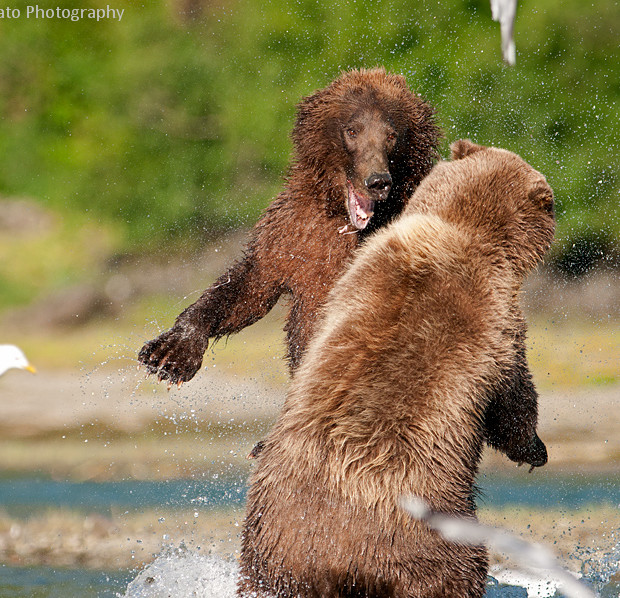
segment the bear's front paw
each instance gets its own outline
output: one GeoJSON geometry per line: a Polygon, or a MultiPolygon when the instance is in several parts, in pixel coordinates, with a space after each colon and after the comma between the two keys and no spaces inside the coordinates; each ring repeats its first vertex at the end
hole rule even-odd
{"type": "Polygon", "coordinates": [[[182,331],[173,327],[172,329],[165,332],[155,339],[146,343],[139,353],[138,358],[140,362],[146,366],[148,373],[157,375],[159,380],[168,380],[170,384],[175,384],[179,385],[192,379],[201,366],[204,353],[207,346],[186,334],[182,331]]]}

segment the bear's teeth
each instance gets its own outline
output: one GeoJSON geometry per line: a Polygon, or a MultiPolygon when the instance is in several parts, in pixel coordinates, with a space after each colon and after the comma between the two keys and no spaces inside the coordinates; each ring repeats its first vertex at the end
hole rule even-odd
{"type": "Polygon", "coordinates": [[[348,185],[348,206],[351,223],[354,227],[360,230],[365,228],[373,214],[374,202],[370,199],[362,195],[357,193],[351,182],[352,181],[347,181],[348,185]]]}
{"type": "Polygon", "coordinates": [[[358,232],[358,228],[352,227],[351,223],[346,223],[346,224],[337,230],[341,234],[353,234],[358,232]]]}

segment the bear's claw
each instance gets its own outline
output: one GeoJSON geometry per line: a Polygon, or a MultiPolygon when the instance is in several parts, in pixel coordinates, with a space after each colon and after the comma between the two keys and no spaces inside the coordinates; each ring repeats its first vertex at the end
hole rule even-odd
{"type": "Polygon", "coordinates": [[[156,375],[159,381],[165,380],[169,381],[169,389],[172,384],[180,385],[192,379],[201,366],[205,347],[204,348],[181,332],[173,328],[163,333],[155,339],[146,343],[139,352],[138,359],[146,368],[148,374],[156,375]]]}

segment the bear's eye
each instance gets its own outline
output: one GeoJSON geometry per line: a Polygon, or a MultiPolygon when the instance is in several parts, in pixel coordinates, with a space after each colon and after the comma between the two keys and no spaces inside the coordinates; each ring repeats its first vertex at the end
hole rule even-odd
{"type": "Polygon", "coordinates": [[[389,132],[387,136],[387,141],[390,142],[394,141],[397,137],[396,133],[392,132],[389,132]]]}
{"type": "Polygon", "coordinates": [[[348,128],[346,131],[347,136],[351,138],[356,138],[358,133],[357,132],[356,130],[352,128],[348,128]]]}

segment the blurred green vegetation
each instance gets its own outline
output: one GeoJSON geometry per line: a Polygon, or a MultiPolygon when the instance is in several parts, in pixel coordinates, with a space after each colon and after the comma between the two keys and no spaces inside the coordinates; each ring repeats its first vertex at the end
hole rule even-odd
{"type": "MultiPolygon", "coordinates": [[[[297,101],[348,68],[381,65],[406,75],[411,86],[435,106],[448,143],[463,136],[516,151],[546,175],[557,194],[559,266],[569,272],[579,260],[596,261],[619,244],[620,144],[620,9],[616,0],[523,0],[519,5],[515,29],[517,66],[509,69],[501,62],[499,25],[492,21],[488,0],[447,0],[443,2],[308,0],[174,0],[140,3],[118,0],[113,8],[125,10],[122,20],[26,19],[26,2],[11,3],[23,13],[20,19],[0,19],[0,196],[30,197],[60,215],[74,227],[102,228],[110,251],[135,251],[197,246],[218,232],[252,224],[280,187],[290,155],[289,134],[297,101]]],[[[3,263],[1,276],[10,304],[29,292],[13,289],[3,263]]],[[[63,8],[106,7],[104,0],[65,1],[63,8]]],[[[75,256],[58,260],[57,278],[74,266],[75,256]]],[[[73,252],[80,246],[79,235],[73,234],[73,252]]],[[[39,1],[39,7],[57,7],[53,2],[39,1]]]]}

